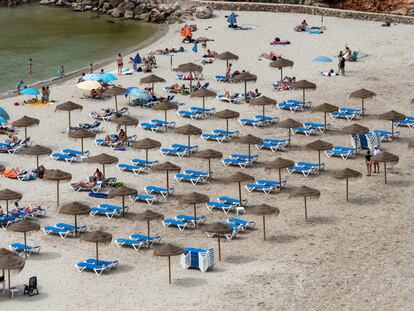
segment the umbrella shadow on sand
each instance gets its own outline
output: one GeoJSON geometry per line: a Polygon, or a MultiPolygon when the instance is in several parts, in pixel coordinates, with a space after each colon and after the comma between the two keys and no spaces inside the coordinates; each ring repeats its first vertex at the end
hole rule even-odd
{"type": "Polygon", "coordinates": [[[189,278],[175,278],[174,281],[174,285],[177,286],[185,288],[189,288],[201,286],[206,285],[208,284],[207,280],[202,278],[197,278],[191,277],[189,278]]]}
{"type": "Polygon", "coordinates": [[[256,258],[249,256],[226,256],[223,261],[227,263],[245,264],[248,263],[252,262],[256,260],[256,258]]]}
{"type": "Polygon", "coordinates": [[[270,242],[280,243],[284,244],[285,243],[292,243],[297,241],[298,239],[299,241],[300,236],[285,234],[279,234],[275,235],[272,235],[266,240],[270,242]]]}
{"type": "Polygon", "coordinates": [[[336,217],[330,216],[310,216],[307,221],[306,223],[309,224],[321,225],[328,224],[336,224],[338,220],[336,217]]]}

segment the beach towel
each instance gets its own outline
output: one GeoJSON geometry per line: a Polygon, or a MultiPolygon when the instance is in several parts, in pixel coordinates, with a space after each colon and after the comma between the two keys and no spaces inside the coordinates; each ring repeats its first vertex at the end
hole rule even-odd
{"type": "Polygon", "coordinates": [[[319,56],[315,58],[312,60],[316,62],[328,63],[332,62],[332,59],[326,56],[319,56]]]}
{"type": "Polygon", "coordinates": [[[269,44],[272,45],[282,45],[282,46],[286,45],[290,45],[291,43],[292,42],[286,40],[284,41],[273,41],[269,44]]]}

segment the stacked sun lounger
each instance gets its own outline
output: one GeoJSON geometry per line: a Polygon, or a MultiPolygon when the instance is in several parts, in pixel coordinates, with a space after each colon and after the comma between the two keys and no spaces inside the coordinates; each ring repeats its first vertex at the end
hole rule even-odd
{"type": "Polygon", "coordinates": [[[151,247],[152,245],[160,243],[161,237],[158,235],[150,236],[139,234],[133,234],[126,238],[118,238],[114,240],[115,244],[119,247],[128,247],[132,248],[137,251],[142,247],[146,247],[150,246],[151,247]]]}
{"type": "Polygon", "coordinates": [[[53,160],[58,161],[65,161],[66,163],[81,162],[85,161],[89,156],[89,151],[86,151],[82,152],[77,150],[69,149],[63,149],[63,150],[59,152],[55,152],[50,155],[53,160]]]}
{"type": "Polygon", "coordinates": [[[325,150],[325,154],[329,157],[341,157],[342,159],[346,159],[355,157],[356,153],[357,153],[357,149],[349,147],[339,146],[334,146],[334,147],[328,150],[325,150]]]}
{"type": "Polygon", "coordinates": [[[399,137],[400,133],[400,131],[394,131],[394,133],[390,131],[382,130],[377,129],[379,130],[374,130],[370,133],[377,135],[377,136],[381,142],[389,142],[393,140],[393,138],[399,137]]]}
{"type": "Polygon", "coordinates": [[[241,168],[245,168],[252,165],[252,164],[258,160],[258,155],[248,156],[250,155],[242,154],[231,154],[227,157],[222,160],[223,163],[226,167],[231,166],[238,166],[241,168]]]}
{"type": "Polygon", "coordinates": [[[211,210],[216,209],[223,211],[226,214],[233,210],[238,215],[245,212],[245,208],[241,205],[246,205],[248,200],[244,199],[241,203],[239,200],[225,196],[224,196],[217,198],[217,202],[213,201],[206,202],[206,206],[209,211],[213,211],[211,210]]]}
{"type": "Polygon", "coordinates": [[[411,129],[414,129],[414,116],[406,116],[404,120],[402,120],[394,121],[394,125],[400,127],[407,127],[411,129]]]}
{"type": "Polygon", "coordinates": [[[16,252],[21,255],[24,254],[28,255],[29,256],[32,254],[38,254],[40,251],[40,246],[31,246],[19,243],[13,243],[9,245],[9,249],[14,252],[16,252]]]}
{"type": "MultiPolygon", "coordinates": [[[[303,176],[307,177],[311,174],[317,174],[319,171],[319,164],[317,163],[303,162],[298,162],[293,166],[291,166],[287,168],[288,173],[291,174],[295,173],[299,173],[303,174],[303,176]]],[[[325,165],[324,163],[321,163],[320,169],[323,169],[325,165]]]]}
{"type": "Polygon", "coordinates": [[[203,184],[208,182],[208,181],[211,176],[208,172],[199,171],[195,170],[184,170],[184,171],[175,175],[175,179],[179,182],[188,182],[194,185],[201,183],[203,184]]]}
{"type": "Polygon", "coordinates": [[[45,235],[58,235],[63,239],[67,238],[68,236],[70,237],[74,237],[76,233],[80,233],[85,232],[88,230],[88,226],[77,226],[77,227],[63,223],[59,223],[53,226],[48,226],[42,227],[42,230],[45,235]]]}
{"type": "Polygon", "coordinates": [[[90,258],[83,261],[79,262],[75,265],[76,269],[80,272],[87,271],[91,271],[95,272],[98,276],[102,274],[103,272],[107,272],[117,267],[118,263],[119,263],[117,260],[113,261],[107,261],[101,260],[97,261],[97,260],[93,258],[90,258]]]}
{"type": "Polygon", "coordinates": [[[268,194],[272,192],[272,191],[279,190],[287,186],[287,180],[282,180],[282,184],[278,181],[265,180],[261,179],[253,183],[246,184],[245,187],[249,192],[255,191],[262,192],[266,194],[268,194]]]}
{"type": "Polygon", "coordinates": [[[188,248],[183,248],[184,252],[181,256],[181,264],[184,269],[198,269],[204,272],[214,267],[216,259],[214,249],[210,249],[188,248]]]}

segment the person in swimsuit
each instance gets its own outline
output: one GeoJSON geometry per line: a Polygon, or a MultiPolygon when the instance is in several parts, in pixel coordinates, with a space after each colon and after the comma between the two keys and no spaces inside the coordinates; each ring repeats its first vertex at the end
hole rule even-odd
{"type": "MultiPolygon", "coordinates": [[[[380,174],[378,173],[380,173],[380,169],[379,162],[374,161],[374,173],[380,174]]],[[[374,156],[378,156],[381,152],[380,148],[378,147],[380,146],[374,146],[374,156]]]]}
{"type": "Polygon", "coordinates": [[[93,63],[90,63],[89,68],[90,70],[89,71],[91,75],[93,72],[93,63]]]}
{"type": "Polygon", "coordinates": [[[117,58],[116,60],[118,71],[117,70],[118,74],[122,74],[123,64],[123,57],[122,59],[121,53],[119,53],[117,58]]]}
{"type": "Polygon", "coordinates": [[[365,160],[367,168],[367,176],[371,176],[372,164],[371,156],[372,157],[370,150],[368,150],[366,156],[365,155],[365,160]]]}
{"type": "Polygon", "coordinates": [[[32,63],[32,58],[29,58],[28,66],[29,68],[29,72],[27,73],[32,74],[32,68],[33,70],[32,63]]]}

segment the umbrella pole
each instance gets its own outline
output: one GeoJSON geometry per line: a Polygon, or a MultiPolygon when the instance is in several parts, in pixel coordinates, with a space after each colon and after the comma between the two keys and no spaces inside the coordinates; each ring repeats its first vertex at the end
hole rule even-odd
{"type": "Polygon", "coordinates": [[[10,289],[11,285],[10,284],[10,268],[8,271],[8,286],[9,296],[11,299],[11,294],[10,289]]]}
{"type": "Polygon", "coordinates": [[[68,111],[68,118],[69,130],[71,127],[71,113],[72,112],[68,111]]]}
{"type": "Polygon", "coordinates": [[[188,147],[190,147],[190,135],[188,135],[188,147]]]}
{"type": "Polygon", "coordinates": [[[263,236],[264,242],[266,239],[266,231],[265,227],[266,229],[265,224],[265,215],[261,216],[263,217],[263,236]]]}
{"type": "Polygon", "coordinates": [[[288,128],[288,147],[290,150],[291,138],[291,130],[292,129],[288,128]]]}
{"type": "Polygon", "coordinates": [[[8,215],[9,214],[8,209],[8,200],[6,200],[6,215],[8,215]]]}
{"type": "Polygon", "coordinates": [[[318,150],[318,160],[319,172],[320,174],[321,168],[321,150],[318,150]]]}
{"type": "Polygon", "coordinates": [[[125,125],[125,139],[127,139],[127,125],[125,125]]]}
{"type": "Polygon", "coordinates": [[[194,204],[194,220],[195,228],[197,225],[197,217],[196,208],[196,204],[194,204]]]}
{"type": "Polygon", "coordinates": [[[25,139],[27,139],[27,127],[24,127],[25,131],[25,139]]]}
{"type": "Polygon", "coordinates": [[[118,112],[118,105],[117,100],[117,96],[116,95],[114,96],[115,100],[115,104],[116,112],[118,112]]]}
{"type": "Polygon", "coordinates": [[[220,234],[219,233],[217,234],[218,240],[218,249],[219,257],[219,261],[221,261],[221,253],[220,238],[220,234]]]}
{"type": "Polygon", "coordinates": [[[98,248],[98,242],[96,242],[96,257],[97,265],[99,263],[98,248]]]}
{"type": "Polygon", "coordinates": [[[102,164],[103,175],[105,179],[105,164],[102,164]]]}
{"type": "Polygon", "coordinates": [[[262,109],[262,114],[264,118],[265,115],[265,107],[263,104],[262,109]]]}
{"type": "Polygon", "coordinates": [[[167,110],[164,110],[164,117],[166,125],[166,128],[165,126],[166,131],[168,131],[167,118],[167,110]]]}
{"type": "Polygon", "coordinates": [[[391,121],[392,127],[392,138],[394,138],[394,121],[391,121]]]}
{"type": "Polygon", "coordinates": [[[171,284],[171,262],[170,258],[172,257],[168,256],[168,262],[169,276],[169,284],[171,284]]]}
{"type": "Polygon", "coordinates": [[[387,184],[387,171],[386,168],[387,170],[386,163],[387,162],[384,162],[384,168],[385,180],[385,184],[387,184]]]}
{"type": "Polygon", "coordinates": [[[362,97],[362,103],[361,107],[362,113],[362,119],[364,119],[364,100],[362,97]]]}
{"type": "Polygon", "coordinates": [[[305,105],[305,89],[303,89],[303,102],[305,105]]]}
{"type": "Polygon", "coordinates": [[[148,219],[147,224],[147,231],[148,239],[148,243],[147,247],[150,248],[149,238],[150,236],[150,222],[148,219]]]}
{"type": "Polygon", "coordinates": [[[239,189],[239,197],[240,205],[242,205],[242,201],[241,186],[241,182],[238,183],[239,189]]]}
{"type": "Polygon", "coordinates": [[[78,233],[77,226],[78,228],[77,223],[77,215],[74,215],[75,221],[75,236],[79,235],[78,234],[78,233]]]}
{"type": "Polygon", "coordinates": [[[248,144],[248,153],[250,159],[251,153],[251,146],[252,145],[248,144]]]}
{"type": "Polygon", "coordinates": [[[349,202],[349,181],[347,177],[346,182],[346,201],[349,202]]]}
{"type": "Polygon", "coordinates": [[[324,129],[325,133],[327,129],[327,114],[328,113],[324,112],[324,129]]]}
{"type": "Polygon", "coordinates": [[[83,156],[84,150],[83,137],[82,139],[81,137],[81,152],[83,156]]]}
{"type": "Polygon", "coordinates": [[[245,81],[245,100],[247,103],[247,81],[245,81]]]}
{"type": "Polygon", "coordinates": [[[57,208],[59,205],[59,180],[57,180],[57,208]]]}
{"type": "Polygon", "coordinates": [[[36,155],[36,166],[37,164],[36,168],[39,168],[39,155],[36,155]]]}
{"type": "Polygon", "coordinates": [[[209,157],[208,162],[208,173],[210,177],[211,171],[211,160],[209,157]]]}
{"type": "Polygon", "coordinates": [[[306,196],[304,196],[304,200],[305,214],[305,220],[307,220],[307,201],[306,196]]]}
{"type": "Polygon", "coordinates": [[[24,242],[25,248],[24,255],[25,253],[25,258],[27,258],[26,246],[27,246],[26,232],[24,232],[24,242]]]}
{"type": "Polygon", "coordinates": [[[169,186],[169,173],[167,169],[166,174],[166,180],[167,184],[166,182],[167,186],[167,199],[169,196],[169,189],[170,191],[169,186]]]}
{"type": "Polygon", "coordinates": [[[230,120],[226,119],[226,130],[228,133],[229,129],[229,121],[230,120]]]}
{"type": "Polygon", "coordinates": [[[203,109],[205,109],[205,97],[203,97],[203,109]]]}
{"type": "Polygon", "coordinates": [[[122,216],[125,217],[125,199],[123,195],[122,198],[122,216]]]}
{"type": "Polygon", "coordinates": [[[149,163],[148,162],[148,149],[146,149],[146,166],[147,168],[149,163]]]}
{"type": "Polygon", "coordinates": [[[282,182],[281,173],[281,169],[277,170],[279,171],[279,185],[281,191],[282,189],[282,182]]]}

